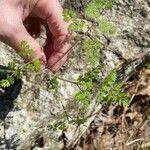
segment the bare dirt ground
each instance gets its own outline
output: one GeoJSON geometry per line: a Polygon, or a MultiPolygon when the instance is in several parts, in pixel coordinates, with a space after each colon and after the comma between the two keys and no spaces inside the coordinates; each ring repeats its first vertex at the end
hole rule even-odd
{"type": "Polygon", "coordinates": [[[95,119],[91,124],[87,132],[83,135],[75,146],[72,150],[150,150],[150,70],[148,69],[142,68],[142,69],[135,73],[127,82],[125,86],[126,91],[130,97],[130,105],[128,108],[124,108],[119,106],[114,106],[110,105],[104,106],[103,107],[100,111],[95,119]]]}

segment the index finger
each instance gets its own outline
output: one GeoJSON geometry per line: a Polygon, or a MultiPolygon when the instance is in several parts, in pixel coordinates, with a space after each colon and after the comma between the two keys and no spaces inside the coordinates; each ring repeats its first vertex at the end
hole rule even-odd
{"type": "Polygon", "coordinates": [[[48,0],[42,0],[38,2],[36,6],[38,8],[34,9],[36,10],[36,14],[46,21],[49,29],[53,36],[54,41],[52,42],[54,43],[47,43],[45,44],[49,45],[53,44],[53,46],[46,46],[49,47],[53,48],[51,49],[46,49],[47,53],[49,52],[50,53],[50,57],[48,59],[48,65],[50,69],[54,72],[57,72],[62,65],[66,62],[69,48],[70,48],[70,44],[68,41],[68,36],[69,34],[67,24],[64,20],[63,15],[63,10],[61,6],[58,1],[59,0],[51,0],[51,2],[48,0]],[[40,11],[40,15],[39,13],[40,11]]]}
{"type": "Polygon", "coordinates": [[[63,10],[58,0],[39,0],[34,8],[34,11],[33,12],[38,16],[46,21],[48,25],[49,29],[53,35],[53,36],[58,37],[56,36],[67,35],[68,33],[68,29],[67,24],[64,20],[63,15],[63,10]]]}

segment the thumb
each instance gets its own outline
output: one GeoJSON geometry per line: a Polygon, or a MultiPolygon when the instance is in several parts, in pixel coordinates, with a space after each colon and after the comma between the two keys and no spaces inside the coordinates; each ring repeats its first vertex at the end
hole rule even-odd
{"type": "Polygon", "coordinates": [[[28,33],[22,22],[18,25],[17,24],[17,29],[12,29],[14,30],[10,32],[12,33],[7,37],[8,41],[8,44],[12,47],[17,50],[17,52],[23,51],[24,50],[20,48],[20,45],[22,41],[26,41],[30,47],[33,51],[31,55],[32,56],[28,56],[31,58],[25,58],[26,60],[31,59],[38,59],[40,60],[42,64],[46,64],[46,58],[43,50],[42,47],[40,47],[39,43],[28,33]]]}

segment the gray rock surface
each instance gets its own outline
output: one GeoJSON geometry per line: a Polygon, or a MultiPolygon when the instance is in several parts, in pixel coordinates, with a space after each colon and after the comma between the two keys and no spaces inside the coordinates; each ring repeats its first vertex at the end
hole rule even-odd
{"type": "MultiPolygon", "coordinates": [[[[78,87],[75,85],[64,81],[60,81],[58,91],[51,90],[47,90],[47,84],[46,86],[47,79],[52,75],[47,69],[44,73],[42,72],[38,74],[31,74],[27,73],[20,82],[16,83],[8,92],[6,96],[1,96],[0,107],[0,150],[28,150],[32,149],[54,150],[60,150],[64,145],[64,140],[59,140],[64,134],[60,130],[54,131],[48,128],[49,125],[55,122],[63,121],[66,122],[66,117],[65,110],[69,115],[75,118],[78,111],[78,104],[73,99],[74,94],[78,91],[78,87]],[[44,148],[39,148],[39,141],[44,137],[45,144],[44,148]]],[[[104,47],[101,52],[103,57],[101,61],[105,66],[104,74],[105,73],[123,61],[118,57],[123,57],[123,59],[129,60],[137,58],[142,54],[150,51],[150,0],[119,0],[117,6],[111,11],[104,11],[103,16],[115,23],[117,27],[117,33],[112,36],[105,34],[105,35],[98,31],[99,37],[104,44],[104,47]]],[[[60,74],[62,78],[74,81],[78,78],[78,76],[90,68],[90,66],[86,62],[80,48],[76,46],[71,53],[71,57],[62,70],[60,74]]],[[[67,128],[65,132],[65,136],[66,141],[69,146],[77,140],[80,134],[84,132],[90,123],[94,119],[93,115],[86,123],[87,127],[82,125],[80,128],[72,125],[67,125],[67,128]]],[[[15,59],[20,65],[23,62],[13,50],[0,42],[0,65],[7,65],[11,61],[15,59]]],[[[66,7],[71,6],[78,11],[83,10],[83,5],[85,5],[86,0],[82,1],[81,0],[75,1],[69,0],[66,2],[62,1],[66,7]]],[[[100,104],[94,108],[96,112],[100,109],[100,104]]]]}

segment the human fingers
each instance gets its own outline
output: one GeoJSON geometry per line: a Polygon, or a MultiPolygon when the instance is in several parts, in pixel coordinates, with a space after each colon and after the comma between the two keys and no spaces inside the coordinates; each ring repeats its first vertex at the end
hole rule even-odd
{"type": "Polygon", "coordinates": [[[42,23],[40,18],[34,17],[28,17],[24,22],[24,24],[26,28],[28,33],[34,38],[38,38],[40,35],[41,27],[41,23],[42,23]]]}
{"type": "Polygon", "coordinates": [[[22,9],[17,9],[16,11],[16,8],[19,4],[14,3],[16,4],[8,3],[13,1],[1,1],[0,10],[0,27],[1,25],[0,32],[0,40],[8,44],[18,51],[20,51],[21,50],[20,45],[21,41],[23,40],[27,41],[28,45],[30,45],[30,49],[31,47],[33,49],[33,53],[30,58],[33,59],[39,59],[43,62],[47,62],[46,61],[45,55],[40,46],[35,40],[32,36],[30,36],[25,27],[23,24],[22,13],[22,9]]]}
{"type": "Polygon", "coordinates": [[[48,61],[48,67],[54,72],[58,71],[61,66],[65,63],[67,58],[68,52],[70,46],[69,39],[69,34],[68,30],[67,25],[63,18],[63,10],[60,5],[58,1],[59,0],[51,0],[51,4],[49,0],[42,0],[38,2],[34,11],[36,14],[37,15],[43,19],[45,19],[47,23],[49,30],[49,31],[51,34],[48,38],[46,45],[47,45],[45,49],[46,53],[46,56],[49,56],[48,61]],[[40,14],[38,13],[41,12],[40,14]]]}

